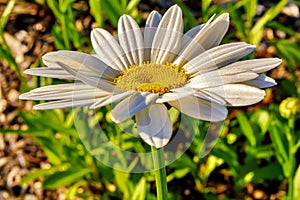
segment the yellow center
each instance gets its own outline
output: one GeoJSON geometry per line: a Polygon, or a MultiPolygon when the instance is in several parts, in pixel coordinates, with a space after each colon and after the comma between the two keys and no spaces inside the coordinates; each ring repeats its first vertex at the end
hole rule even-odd
{"type": "Polygon", "coordinates": [[[122,71],[120,75],[113,80],[116,85],[120,91],[125,91],[134,90],[142,92],[148,92],[157,93],[161,95],[165,93],[170,91],[171,89],[180,87],[185,85],[188,81],[188,76],[184,70],[175,65],[169,63],[161,64],[154,63],[150,62],[146,62],[139,66],[131,66],[128,70],[122,71]]]}

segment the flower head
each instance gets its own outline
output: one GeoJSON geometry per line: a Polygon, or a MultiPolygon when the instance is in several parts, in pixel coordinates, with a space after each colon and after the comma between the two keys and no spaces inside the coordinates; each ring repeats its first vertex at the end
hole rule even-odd
{"type": "Polygon", "coordinates": [[[47,67],[26,70],[27,74],[63,79],[79,80],[79,82],[47,86],[35,89],[20,96],[21,99],[40,100],[54,100],[49,102],[35,105],[33,109],[49,109],[88,106],[95,109],[116,102],[120,102],[112,109],[111,118],[114,122],[119,123],[127,120],[134,116],[140,136],[148,144],[158,148],[164,146],[169,142],[172,132],[172,125],[166,103],[193,118],[210,121],[223,121],[227,115],[226,106],[245,106],[259,102],[264,98],[265,92],[261,89],[276,85],[275,80],[260,74],[279,65],[282,61],[276,58],[258,59],[243,61],[237,61],[255,50],[254,46],[241,42],[219,45],[229,26],[229,17],[228,13],[222,14],[213,21],[213,17],[206,23],[195,27],[183,34],[183,22],[181,10],[176,4],[166,11],[163,17],[156,11],[150,13],[143,32],[136,23],[129,15],[124,15],[119,19],[118,28],[118,40],[104,29],[96,28],[91,32],[91,41],[96,54],[89,54],[71,51],[60,51],[48,53],[42,57],[47,67]]]}
{"type": "Polygon", "coordinates": [[[290,118],[295,116],[299,111],[300,107],[299,100],[296,98],[292,97],[288,97],[281,102],[279,106],[279,111],[282,117],[286,118],[290,118]]]}

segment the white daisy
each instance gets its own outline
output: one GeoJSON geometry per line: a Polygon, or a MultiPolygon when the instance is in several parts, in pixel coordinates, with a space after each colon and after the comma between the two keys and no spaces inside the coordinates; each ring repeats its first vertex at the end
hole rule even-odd
{"type": "Polygon", "coordinates": [[[91,34],[91,41],[96,54],[89,54],[71,51],[60,51],[48,53],[43,56],[43,61],[47,67],[25,70],[27,74],[62,79],[79,80],[79,82],[47,86],[35,89],[20,96],[20,99],[37,100],[54,100],[33,106],[37,110],[88,106],[94,109],[116,102],[120,102],[112,109],[111,119],[117,123],[123,122],[134,116],[140,136],[148,144],[159,148],[164,146],[169,142],[172,132],[172,125],[166,103],[193,118],[210,121],[223,121],[228,114],[226,106],[245,106],[259,102],[264,98],[265,92],[261,89],[276,85],[275,80],[260,74],[279,65],[282,61],[276,58],[258,59],[243,61],[237,61],[255,50],[255,46],[241,42],[219,45],[229,26],[229,17],[227,13],[221,15],[212,22],[212,18],[206,23],[196,27],[183,34],[183,22],[181,10],[176,4],[166,11],[163,17],[156,11],[150,12],[143,32],[136,23],[129,15],[124,15],[119,19],[118,30],[118,40],[107,31],[99,28],[93,30],[91,34]]]}

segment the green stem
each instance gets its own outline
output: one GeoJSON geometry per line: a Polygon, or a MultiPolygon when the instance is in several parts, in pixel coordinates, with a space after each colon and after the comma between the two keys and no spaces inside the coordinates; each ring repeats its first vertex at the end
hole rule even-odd
{"type": "Polygon", "coordinates": [[[290,174],[288,188],[288,199],[292,200],[293,198],[294,188],[294,178],[296,167],[296,163],[295,154],[292,150],[295,144],[294,130],[295,118],[293,117],[288,120],[289,130],[290,128],[290,130],[288,134],[288,138],[289,154],[290,170],[290,174]]]}
{"type": "Polygon", "coordinates": [[[154,170],[156,182],[157,198],[157,200],[167,200],[167,193],[168,195],[166,176],[166,170],[164,164],[164,153],[163,148],[159,149],[159,150],[152,146],[151,145],[152,156],[154,165],[154,169],[158,169],[155,171],[154,170]]]}

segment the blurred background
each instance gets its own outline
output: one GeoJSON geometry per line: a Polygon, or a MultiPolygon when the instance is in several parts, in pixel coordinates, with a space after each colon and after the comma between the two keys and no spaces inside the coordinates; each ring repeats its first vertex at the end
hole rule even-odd
{"type": "MultiPolygon", "coordinates": [[[[17,100],[20,94],[34,88],[51,84],[58,84],[64,81],[47,78],[26,76],[23,71],[30,68],[42,67],[41,56],[48,52],[63,49],[91,52],[90,31],[96,27],[103,27],[115,35],[119,16],[129,13],[142,27],[150,11],[155,9],[163,14],[168,7],[176,3],[183,9],[185,31],[208,20],[211,15],[226,12],[230,14],[230,27],[222,43],[244,41],[257,46],[256,52],[252,53],[248,58],[278,57],[283,59],[283,64],[266,74],[277,80],[278,85],[267,90],[267,96],[261,103],[248,107],[230,108],[229,116],[225,122],[219,139],[211,152],[204,159],[198,156],[209,123],[202,122],[186,124],[186,130],[179,130],[179,120],[174,119],[174,129],[188,136],[191,132],[196,133],[195,139],[184,155],[167,167],[169,199],[209,199],[300,199],[300,157],[299,104],[300,84],[299,80],[300,50],[300,33],[299,0],[239,0],[192,0],[188,1],[138,0],[35,0],[0,0],[0,170],[0,200],[11,199],[24,199],[28,200],[43,199],[135,199],[156,199],[154,173],[136,174],[117,171],[105,166],[93,157],[93,153],[87,150],[78,136],[74,123],[74,112],[70,109],[47,111],[33,111],[32,106],[38,102],[17,100]]],[[[108,116],[108,108],[101,108],[97,113],[97,119],[88,123],[91,128],[98,122],[111,140],[118,140],[122,149],[135,152],[146,152],[150,150],[137,138],[132,139],[111,122],[108,116]]],[[[122,159],[122,155],[117,155],[117,159],[122,159]]],[[[89,112],[83,109],[76,112],[89,112]]]]}

